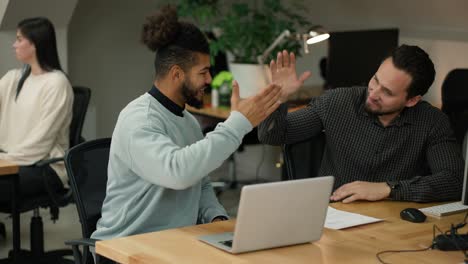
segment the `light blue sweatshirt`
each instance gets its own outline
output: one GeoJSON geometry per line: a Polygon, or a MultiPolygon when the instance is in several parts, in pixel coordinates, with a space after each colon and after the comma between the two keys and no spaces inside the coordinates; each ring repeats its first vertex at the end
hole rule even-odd
{"type": "Polygon", "coordinates": [[[252,125],[241,113],[233,111],[226,121],[218,124],[215,130],[203,137],[199,124],[189,112],[183,109],[183,117],[177,116],[149,94],[144,94],[125,107],[120,114],[112,138],[108,171],[107,191],[102,210],[102,216],[97,225],[97,229],[91,237],[102,240],[118,237],[210,222],[217,216],[227,216],[226,212],[215,196],[207,174],[218,167],[238,148],[244,135],[252,130],[252,125]]]}

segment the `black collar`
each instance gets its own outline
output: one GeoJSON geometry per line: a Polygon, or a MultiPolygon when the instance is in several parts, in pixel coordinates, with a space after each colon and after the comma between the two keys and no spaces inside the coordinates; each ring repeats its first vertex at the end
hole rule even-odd
{"type": "Polygon", "coordinates": [[[162,93],[161,92],[158,88],[153,85],[149,92],[148,93],[164,106],[167,109],[174,114],[178,116],[183,117],[183,112],[185,108],[180,107],[180,106],[175,103],[162,93]]]}

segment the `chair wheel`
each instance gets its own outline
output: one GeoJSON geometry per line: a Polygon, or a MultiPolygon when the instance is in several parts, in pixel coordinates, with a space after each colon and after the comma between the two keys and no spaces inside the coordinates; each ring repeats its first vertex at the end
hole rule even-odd
{"type": "Polygon", "coordinates": [[[3,237],[3,239],[6,239],[6,231],[5,224],[0,222],[0,237],[3,237]]]}

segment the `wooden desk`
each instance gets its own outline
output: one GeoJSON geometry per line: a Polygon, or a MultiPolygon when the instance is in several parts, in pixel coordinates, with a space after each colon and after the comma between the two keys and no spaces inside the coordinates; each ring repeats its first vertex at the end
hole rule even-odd
{"type": "Polygon", "coordinates": [[[18,173],[19,167],[16,165],[4,160],[0,160],[0,176],[5,176],[18,173]]]}
{"type": "Polygon", "coordinates": [[[224,107],[210,108],[212,107],[204,107],[199,109],[186,105],[187,110],[191,113],[197,115],[213,118],[221,120],[221,121],[227,119],[229,116],[231,111],[230,108],[224,107]]]}
{"type": "Polygon", "coordinates": [[[10,180],[12,183],[11,204],[12,218],[13,240],[13,254],[12,259],[14,264],[19,260],[20,256],[20,247],[21,249],[20,240],[20,214],[18,210],[19,183],[18,174],[19,170],[19,166],[16,165],[4,160],[0,160],[0,180],[10,180]]]}
{"type": "MultiPolygon", "coordinates": [[[[360,202],[346,205],[339,203],[331,204],[335,208],[385,219],[383,222],[349,228],[344,230],[337,230],[325,229],[322,238],[317,242],[299,245],[234,255],[225,252],[197,240],[196,236],[224,232],[232,232],[235,224],[234,220],[168,230],[97,242],[96,247],[97,253],[120,263],[130,264],[143,263],[285,263],[377,263],[376,252],[386,250],[421,249],[431,245],[433,228],[434,223],[443,231],[448,229],[451,223],[458,223],[463,220],[464,214],[453,215],[439,219],[428,217],[425,223],[417,224],[400,220],[399,213],[402,209],[409,207],[425,207],[431,205],[414,203],[382,201],[384,202],[360,202]]],[[[464,260],[462,252],[445,252],[437,250],[430,250],[421,252],[407,253],[389,253],[382,256],[384,261],[391,263],[460,263],[464,260]]]]}

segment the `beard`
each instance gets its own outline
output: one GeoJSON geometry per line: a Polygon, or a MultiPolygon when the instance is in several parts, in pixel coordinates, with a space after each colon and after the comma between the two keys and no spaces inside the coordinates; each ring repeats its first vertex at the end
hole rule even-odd
{"type": "MultiPolygon", "coordinates": [[[[188,81],[185,81],[182,86],[181,91],[182,89],[182,94],[187,104],[198,109],[202,108],[203,104],[203,98],[198,100],[197,96],[198,92],[200,89],[198,89],[188,81]]],[[[201,89],[205,89],[206,87],[201,88],[201,89]]]]}
{"type": "Polygon", "coordinates": [[[404,105],[402,106],[398,106],[388,109],[381,109],[381,104],[375,103],[374,104],[380,107],[379,109],[372,109],[368,102],[367,103],[368,96],[366,99],[365,106],[364,108],[366,112],[379,116],[389,115],[397,113],[402,111],[405,107],[404,105]]]}
{"type": "Polygon", "coordinates": [[[371,114],[373,114],[379,116],[388,115],[400,112],[405,108],[403,107],[398,108],[383,110],[377,110],[371,109],[369,105],[366,102],[365,107],[365,111],[371,114]]]}

